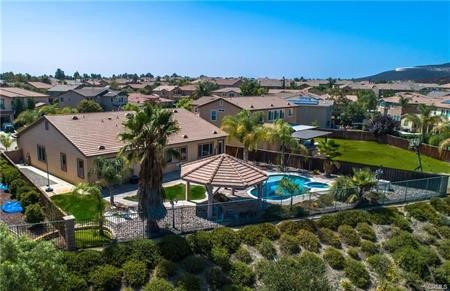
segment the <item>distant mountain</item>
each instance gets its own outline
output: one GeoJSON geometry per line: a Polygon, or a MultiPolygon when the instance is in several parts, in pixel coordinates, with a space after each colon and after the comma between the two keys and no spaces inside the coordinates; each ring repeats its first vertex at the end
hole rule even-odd
{"type": "Polygon", "coordinates": [[[386,71],[381,73],[366,77],[357,79],[359,81],[365,80],[376,81],[404,81],[409,80],[419,82],[427,82],[450,83],[450,63],[444,63],[446,64],[417,66],[415,67],[398,68],[394,70],[386,71]]]}

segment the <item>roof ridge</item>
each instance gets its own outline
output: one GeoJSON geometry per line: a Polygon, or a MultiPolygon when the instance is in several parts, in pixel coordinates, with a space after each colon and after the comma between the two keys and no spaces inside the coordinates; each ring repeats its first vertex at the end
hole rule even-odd
{"type": "MultiPolygon", "coordinates": [[[[246,184],[248,183],[247,179],[244,179],[240,172],[238,170],[233,163],[229,163],[230,165],[234,170],[242,181],[246,182],[244,183],[246,184]]],[[[238,161],[239,164],[242,164],[241,161],[238,161]]]]}
{"type": "Polygon", "coordinates": [[[214,161],[218,159],[219,159],[219,161],[211,176],[209,180],[208,179],[209,183],[207,184],[211,184],[217,173],[221,165],[225,158],[226,157],[222,154],[216,156],[218,156],[218,158],[214,159],[214,161]]]}

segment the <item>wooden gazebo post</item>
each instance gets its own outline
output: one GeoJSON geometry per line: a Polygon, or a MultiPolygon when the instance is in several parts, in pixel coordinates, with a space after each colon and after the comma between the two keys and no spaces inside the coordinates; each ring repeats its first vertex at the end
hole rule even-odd
{"type": "Polygon", "coordinates": [[[213,214],[213,186],[210,184],[206,184],[207,193],[208,197],[207,214],[207,218],[210,219],[212,218],[213,214]]]}
{"type": "Polygon", "coordinates": [[[186,181],[185,194],[185,200],[188,201],[188,197],[190,190],[190,182],[188,181],[186,181]]]}

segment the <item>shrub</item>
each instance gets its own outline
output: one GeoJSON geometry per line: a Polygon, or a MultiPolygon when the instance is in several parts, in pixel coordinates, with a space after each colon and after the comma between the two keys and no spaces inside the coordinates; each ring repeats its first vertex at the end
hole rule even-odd
{"type": "Polygon", "coordinates": [[[331,247],[331,248],[326,249],[326,250],[323,256],[324,260],[334,269],[338,270],[342,270],[344,268],[345,264],[345,259],[343,255],[336,249],[331,247]]]}
{"type": "Polygon", "coordinates": [[[127,284],[135,288],[143,286],[148,280],[148,273],[147,264],[148,263],[133,259],[128,261],[123,265],[122,270],[123,268],[124,279],[127,284]]]}
{"type": "Polygon", "coordinates": [[[104,266],[99,266],[94,269],[90,272],[89,281],[94,289],[95,290],[115,290],[121,288],[121,281],[122,277],[121,270],[111,265],[102,265],[104,266]]]}
{"type": "Polygon", "coordinates": [[[359,262],[351,259],[347,259],[344,270],[345,274],[346,277],[356,286],[360,288],[367,288],[370,284],[370,278],[369,274],[367,270],[362,263],[359,262]]]}
{"type": "Polygon", "coordinates": [[[356,228],[361,238],[364,239],[375,242],[377,239],[376,235],[374,231],[370,225],[366,223],[358,223],[356,228]]]}
{"type": "Polygon", "coordinates": [[[16,191],[16,197],[19,201],[20,200],[22,195],[25,193],[33,191],[36,191],[36,189],[30,185],[28,184],[24,184],[23,186],[19,186],[16,191]]]}
{"type": "Polygon", "coordinates": [[[379,246],[371,241],[370,241],[365,240],[361,241],[361,251],[365,253],[367,255],[371,255],[375,254],[379,252],[379,246]]]}
{"type": "Polygon", "coordinates": [[[237,259],[243,262],[248,264],[252,262],[252,258],[248,249],[242,246],[236,251],[235,255],[237,259]]]}
{"type": "Polygon", "coordinates": [[[11,166],[7,166],[7,167],[2,169],[2,178],[3,182],[9,185],[13,180],[21,178],[21,175],[19,171],[15,168],[11,166]]]}
{"type": "Polygon", "coordinates": [[[296,222],[298,221],[284,221],[280,223],[277,226],[281,233],[283,233],[291,235],[296,235],[300,229],[299,224],[296,222]]]}
{"type": "Polygon", "coordinates": [[[440,243],[438,245],[438,250],[442,257],[447,260],[450,260],[450,240],[448,239],[447,239],[440,241],[440,243]]]}
{"type": "Polygon", "coordinates": [[[35,204],[39,202],[40,198],[39,194],[35,191],[29,191],[24,193],[23,192],[20,196],[20,199],[19,199],[23,207],[26,208],[30,205],[35,204]]]}
{"type": "Polygon", "coordinates": [[[148,268],[153,269],[160,259],[160,254],[158,246],[156,245],[154,241],[146,239],[141,239],[132,241],[130,246],[131,250],[130,258],[146,262],[148,268]]]}
{"type": "Polygon", "coordinates": [[[423,222],[428,221],[436,225],[441,225],[443,222],[442,217],[434,210],[432,206],[424,202],[418,202],[418,203],[406,205],[405,209],[409,214],[410,215],[416,219],[423,222]]]}
{"type": "Polygon", "coordinates": [[[169,260],[176,262],[181,260],[191,254],[191,251],[188,244],[184,238],[180,236],[174,235],[168,235],[163,237],[158,245],[162,256],[169,260]]]}
{"type": "Polygon", "coordinates": [[[210,256],[211,260],[217,265],[221,267],[225,270],[228,270],[230,262],[229,255],[228,251],[224,248],[214,247],[211,251],[210,256]]]}
{"type": "Polygon", "coordinates": [[[270,223],[263,223],[258,225],[258,226],[261,230],[261,231],[264,237],[270,240],[276,240],[280,237],[280,233],[276,226],[270,223]]]}
{"type": "Polygon", "coordinates": [[[201,273],[204,269],[206,265],[205,259],[197,255],[198,256],[194,255],[186,258],[181,262],[181,267],[186,271],[190,273],[197,274],[201,273]]]}
{"type": "Polygon", "coordinates": [[[158,277],[159,278],[168,278],[174,275],[176,271],[176,264],[173,262],[165,259],[161,259],[159,263],[156,266],[154,272],[154,276],[158,277]]]}
{"type": "Polygon", "coordinates": [[[17,179],[12,180],[10,184],[9,185],[9,192],[12,194],[16,194],[19,187],[29,184],[26,181],[21,178],[17,178],[17,179]]]}
{"type": "Polygon", "coordinates": [[[238,235],[235,231],[230,228],[226,227],[221,227],[213,230],[210,234],[210,240],[211,242],[213,247],[221,247],[227,249],[228,252],[233,253],[236,251],[240,244],[240,240],[238,235]]]}
{"type": "Polygon", "coordinates": [[[86,280],[83,278],[73,273],[69,273],[68,279],[67,281],[68,291],[86,291],[88,290],[88,286],[86,280]]]}
{"type": "Polygon", "coordinates": [[[357,248],[352,247],[347,250],[347,254],[352,258],[356,260],[360,260],[359,252],[357,248]]]}
{"type": "Polygon", "coordinates": [[[212,290],[217,290],[221,289],[224,285],[228,283],[228,280],[221,269],[221,268],[220,268],[216,266],[213,267],[207,271],[206,275],[206,279],[208,283],[212,290]]]}
{"type": "Polygon", "coordinates": [[[104,248],[103,253],[103,255],[106,261],[106,263],[119,267],[123,265],[129,258],[132,251],[129,243],[114,243],[104,248]]]}
{"type": "Polygon", "coordinates": [[[263,257],[267,259],[272,260],[276,257],[277,254],[272,242],[267,239],[265,239],[259,244],[258,244],[257,248],[260,253],[263,257]]]}
{"type": "MultiPolygon", "coordinates": [[[[441,262],[440,258],[434,250],[434,249],[428,246],[420,246],[418,249],[422,256],[422,258],[423,256],[428,267],[431,267],[439,265],[441,262]]],[[[450,256],[450,254],[447,252],[450,251],[450,246],[448,247],[446,255],[449,256],[450,256]]]]}
{"type": "Polygon", "coordinates": [[[320,244],[319,239],[314,234],[307,230],[301,229],[299,232],[297,237],[298,237],[300,245],[304,248],[309,251],[315,252],[319,252],[320,244]]]}
{"type": "Polygon", "coordinates": [[[450,227],[445,225],[446,226],[439,226],[438,229],[439,233],[441,237],[446,239],[450,239],[450,227]]]}
{"type": "Polygon", "coordinates": [[[358,234],[351,226],[347,225],[340,225],[338,229],[339,234],[342,241],[351,246],[359,246],[360,244],[360,238],[358,234]]]}
{"type": "Polygon", "coordinates": [[[36,223],[40,222],[44,220],[44,214],[39,204],[31,204],[33,205],[29,205],[25,210],[25,218],[26,222],[31,223],[36,223]]]}
{"type": "Polygon", "coordinates": [[[188,235],[186,239],[190,247],[194,253],[203,254],[208,254],[212,247],[210,237],[210,232],[202,231],[198,231],[198,232],[188,235]]]}
{"type": "Polygon", "coordinates": [[[352,227],[356,227],[358,223],[362,223],[367,222],[365,223],[370,223],[370,216],[366,211],[358,210],[352,210],[348,211],[344,211],[336,213],[337,218],[339,225],[349,225],[352,227]]]}
{"type": "Polygon", "coordinates": [[[411,231],[409,223],[401,212],[396,208],[379,208],[369,211],[371,220],[374,224],[383,225],[393,225],[398,227],[403,230],[407,231],[411,231]]]}
{"type": "Polygon", "coordinates": [[[430,201],[431,206],[437,211],[445,215],[450,215],[450,203],[446,200],[441,198],[435,197],[433,197],[430,201]]]}
{"type": "Polygon", "coordinates": [[[154,278],[144,286],[143,291],[174,291],[175,289],[171,283],[166,280],[162,278],[154,278]]]}
{"type": "Polygon", "coordinates": [[[81,276],[84,276],[90,272],[94,268],[99,265],[103,265],[104,259],[101,252],[96,251],[92,250],[84,250],[77,253],[73,252],[66,252],[64,256],[65,260],[65,264],[67,265],[69,271],[70,271],[81,276]]]}
{"type": "Polygon", "coordinates": [[[300,252],[299,240],[297,236],[286,234],[282,234],[279,240],[279,244],[281,252],[286,255],[291,255],[296,254],[300,252]]]}
{"type": "Polygon", "coordinates": [[[185,273],[181,275],[177,281],[176,285],[177,289],[188,291],[195,291],[200,290],[201,286],[201,282],[200,282],[199,278],[192,274],[186,273],[185,273]]]}
{"type": "Polygon", "coordinates": [[[435,226],[428,224],[424,226],[423,229],[424,230],[430,235],[436,238],[440,237],[439,231],[438,230],[435,226]]]}
{"type": "Polygon", "coordinates": [[[427,272],[426,267],[426,261],[425,259],[418,250],[410,246],[406,246],[401,248],[394,252],[393,256],[398,265],[406,271],[411,272],[421,277],[425,276],[427,272]]]}
{"type": "Polygon", "coordinates": [[[445,261],[442,265],[434,270],[434,276],[436,280],[436,282],[440,284],[444,284],[449,285],[450,283],[450,261],[445,261]]]}
{"type": "Polygon", "coordinates": [[[237,261],[239,262],[234,262],[231,266],[230,273],[229,271],[231,281],[236,284],[241,284],[245,286],[252,286],[254,282],[255,278],[255,274],[253,272],[251,268],[244,263],[237,261]]]}
{"type": "Polygon", "coordinates": [[[339,238],[331,229],[325,228],[320,228],[319,233],[318,232],[319,237],[322,242],[323,243],[327,244],[336,248],[341,248],[341,243],[339,238]]]}
{"type": "Polygon", "coordinates": [[[370,256],[366,259],[372,269],[380,276],[383,278],[387,278],[392,269],[393,265],[391,260],[385,255],[380,254],[377,254],[370,256]]]}
{"type": "Polygon", "coordinates": [[[404,231],[401,231],[397,233],[393,233],[392,237],[384,242],[383,247],[390,252],[394,252],[399,249],[405,246],[410,246],[414,248],[418,247],[419,245],[418,241],[415,239],[413,235],[408,232],[404,231]]]}
{"type": "Polygon", "coordinates": [[[336,215],[334,214],[327,214],[329,215],[324,215],[319,218],[318,223],[319,226],[325,228],[336,230],[339,225],[339,223],[336,215]]]}
{"type": "Polygon", "coordinates": [[[253,289],[249,287],[240,285],[232,284],[233,285],[228,285],[224,286],[223,291],[252,291],[253,289]]]}

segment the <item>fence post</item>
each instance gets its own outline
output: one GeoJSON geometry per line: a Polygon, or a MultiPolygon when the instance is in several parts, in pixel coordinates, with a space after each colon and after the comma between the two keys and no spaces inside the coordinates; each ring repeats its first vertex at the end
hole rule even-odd
{"type": "Polygon", "coordinates": [[[66,244],[66,249],[69,250],[75,250],[76,248],[75,235],[75,217],[72,215],[68,215],[63,217],[64,225],[64,236],[66,244]]]}
{"type": "Polygon", "coordinates": [[[408,182],[406,182],[405,191],[404,202],[406,202],[408,189],[408,182]]]}

